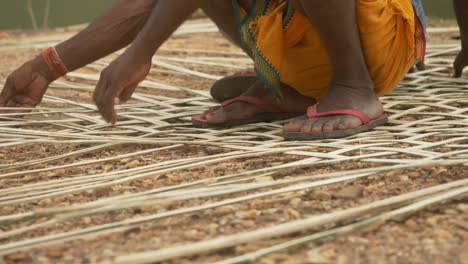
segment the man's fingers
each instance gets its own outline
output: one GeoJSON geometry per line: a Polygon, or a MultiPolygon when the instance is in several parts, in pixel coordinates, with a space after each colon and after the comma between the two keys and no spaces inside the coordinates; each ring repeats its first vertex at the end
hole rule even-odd
{"type": "Polygon", "coordinates": [[[104,81],[103,84],[95,89],[94,100],[98,108],[100,113],[105,120],[110,123],[115,124],[117,118],[116,113],[114,108],[115,104],[116,91],[114,87],[107,83],[106,82],[104,87],[104,81]]]}
{"type": "Polygon", "coordinates": [[[129,86],[124,89],[119,95],[119,99],[121,102],[125,102],[129,100],[134,92],[138,84],[130,86],[129,86]]]}
{"type": "Polygon", "coordinates": [[[107,86],[106,78],[103,73],[102,75],[101,73],[101,78],[99,79],[98,84],[97,84],[93,94],[93,100],[95,103],[101,115],[106,121],[107,122],[111,122],[111,121],[108,116],[106,109],[106,100],[104,96],[107,86]]]}
{"type": "Polygon", "coordinates": [[[97,100],[102,97],[103,92],[104,88],[105,90],[106,84],[105,80],[102,75],[101,76],[97,84],[93,93],[93,99],[96,104],[97,104],[97,100]]]}
{"type": "Polygon", "coordinates": [[[96,100],[96,104],[100,113],[104,119],[106,121],[110,123],[115,124],[116,120],[116,116],[114,108],[114,100],[116,100],[112,97],[100,97],[96,100]]]}

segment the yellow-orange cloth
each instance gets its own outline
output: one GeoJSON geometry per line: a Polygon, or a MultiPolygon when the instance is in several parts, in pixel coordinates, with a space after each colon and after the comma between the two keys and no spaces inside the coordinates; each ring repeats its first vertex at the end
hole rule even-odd
{"type": "MultiPolygon", "coordinates": [[[[254,59],[257,75],[276,95],[281,96],[280,82],[287,84],[306,96],[319,99],[325,96],[331,76],[331,68],[327,52],[322,44],[318,33],[307,17],[296,11],[290,1],[284,0],[255,1],[251,10],[247,13],[233,0],[239,22],[239,29],[246,49],[254,59]]],[[[417,35],[419,26],[417,18],[410,0],[357,0],[357,10],[358,24],[364,53],[369,70],[377,91],[380,96],[387,94],[395,88],[414,63],[416,58],[416,54],[422,54],[417,49],[423,46],[418,41],[417,35]]]]}

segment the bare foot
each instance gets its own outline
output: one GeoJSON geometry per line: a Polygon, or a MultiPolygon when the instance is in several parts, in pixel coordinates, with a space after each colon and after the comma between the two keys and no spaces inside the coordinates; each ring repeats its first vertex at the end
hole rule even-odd
{"type": "MultiPolygon", "coordinates": [[[[305,113],[308,106],[315,104],[315,100],[301,95],[294,90],[286,86],[283,86],[283,93],[284,97],[281,101],[277,101],[264,85],[259,80],[247,90],[242,96],[256,97],[275,105],[284,112],[299,113],[305,113]]],[[[211,124],[221,124],[229,121],[230,120],[249,119],[260,113],[264,113],[265,111],[254,105],[243,102],[236,102],[225,107],[217,107],[208,111],[203,113],[201,117],[211,124]]]]}
{"type": "MultiPolygon", "coordinates": [[[[373,84],[346,85],[342,83],[332,82],[326,97],[320,100],[318,106],[318,113],[335,110],[348,109],[358,110],[368,115],[371,120],[377,118],[383,114],[383,108],[375,92],[373,84]]],[[[354,116],[346,115],[333,116],[313,118],[300,117],[293,120],[284,126],[284,132],[318,132],[340,130],[344,130],[356,128],[362,125],[362,121],[354,116]]]]}

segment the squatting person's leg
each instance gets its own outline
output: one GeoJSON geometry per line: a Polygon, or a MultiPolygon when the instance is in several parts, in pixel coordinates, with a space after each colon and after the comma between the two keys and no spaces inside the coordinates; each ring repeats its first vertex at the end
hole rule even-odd
{"type": "MultiPolygon", "coordinates": [[[[225,1],[212,0],[205,2],[202,8],[212,21],[213,20],[228,39],[238,46],[242,47],[242,41],[240,37],[239,30],[234,13],[234,9],[231,1],[225,1]]],[[[292,112],[305,113],[307,107],[316,101],[301,95],[291,88],[284,86],[284,100],[278,102],[266,88],[262,82],[259,81],[251,87],[242,95],[247,96],[256,97],[276,105],[286,112],[292,112]]],[[[237,102],[226,107],[208,111],[203,114],[202,118],[213,124],[221,124],[230,120],[247,119],[265,111],[254,105],[242,102],[237,102]]],[[[239,4],[244,10],[248,10],[253,6],[254,0],[238,0],[239,4]]]]}
{"type": "MultiPolygon", "coordinates": [[[[323,44],[327,51],[332,69],[331,81],[326,96],[319,101],[318,112],[322,112],[343,109],[353,109],[361,111],[366,114],[372,119],[379,117],[383,112],[383,108],[376,94],[375,88],[370,76],[361,44],[356,9],[356,1],[329,0],[325,1],[317,0],[300,0],[299,7],[307,16],[318,32],[323,44]]],[[[360,126],[362,122],[357,117],[340,115],[336,116],[313,118],[299,118],[284,126],[285,132],[292,131],[313,132],[352,129],[360,126]]]]}

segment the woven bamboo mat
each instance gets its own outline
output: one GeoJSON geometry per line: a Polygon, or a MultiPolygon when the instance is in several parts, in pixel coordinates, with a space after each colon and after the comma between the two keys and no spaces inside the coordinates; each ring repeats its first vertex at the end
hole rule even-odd
{"type": "MultiPolygon", "coordinates": [[[[155,56],[152,77],[142,83],[130,103],[118,105],[119,122],[114,126],[107,125],[99,116],[93,104],[61,95],[65,93],[86,94],[90,95],[99,76],[97,72],[109,64],[111,57],[91,64],[88,68],[96,71],[73,73],[51,85],[54,92],[44,98],[44,105],[30,112],[24,108],[24,118],[18,118],[16,114],[0,114],[0,148],[20,148],[27,159],[0,164],[0,207],[16,206],[22,209],[0,215],[0,226],[19,225],[0,233],[0,255],[64,242],[124,232],[143,224],[268,197],[275,199],[278,195],[312,189],[327,185],[347,183],[386,172],[416,168],[462,166],[468,166],[468,80],[449,78],[454,55],[461,49],[458,44],[433,44],[428,47],[427,70],[409,74],[393,93],[381,99],[391,122],[374,130],[344,139],[300,142],[284,141],[281,134],[281,123],[261,123],[226,129],[201,129],[190,126],[190,116],[202,112],[215,105],[210,99],[206,84],[222,77],[225,73],[249,68],[252,64],[239,50],[231,47],[222,50],[215,47],[164,46],[161,53],[155,56]],[[234,173],[216,172],[216,177],[201,178],[129,192],[120,192],[95,200],[62,205],[49,204],[43,207],[27,207],[34,202],[104,189],[125,186],[131,182],[173,173],[189,174],[194,169],[216,168],[222,163],[264,158],[268,162],[254,168],[245,168],[234,173]],[[54,227],[72,220],[103,213],[163,204],[165,211],[66,231],[53,231],[54,227]],[[178,153],[186,153],[180,157],[141,166],[111,168],[107,171],[87,171],[74,175],[58,175],[66,170],[154,155],[170,155],[177,157],[178,153]],[[329,167],[333,168],[343,163],[356,165],[313,175],[294,175],[295,170],[329,167]],[[68,150],[58,154],[37,156],[27,150],[35,146],[48,146],[68,150]],[[135,146],[135,151],[101,156],[95,154],[108,149],[128,145],[135,146]],[[30,182],[23,179],[48,172],[51,177],[30,182]],[[177,78],[187,80],[206,88],[202,89],[181,85],[177,78]],[[189,206],[171,208],[171,204],[194,200],[198,202],[189,206]],[[186,151],[187,147],[208,150],[208,154],[186,151]],[[48,231],[35,236],[24,236],[30,232],[44,229],[48,231]],[[173,77],[174,82],[159,80],[161,75],[173,77]],[[290,175],[267,181],[261,181],[277,175],[290,175]]],[[[115,257],[115,261],[125,263],[160,261],[211,252],[233,246],[291,234],[321,226],[326,223],[355,219],[352,223],[309,233],[269,247],[227,260],[222,263],[234,263],[254,259],[295,246],[407,214],[468,192],[468,180],[462,179],[346,209],[230,235],[207,239],[200,238],[199,242],[174,245],[148,252],[133,252],[115,257]]],[[[213,24],[203,21],[188,24],[178,31],[177,36],[201,35],[217,31],[213,24]]],[[[40,48],[59,41],[52,38],[23,41],[19,44],[24,48],[40,48]]],[[[11,44],[4,44],[0,48],[5,49],[11,44]]]]}

